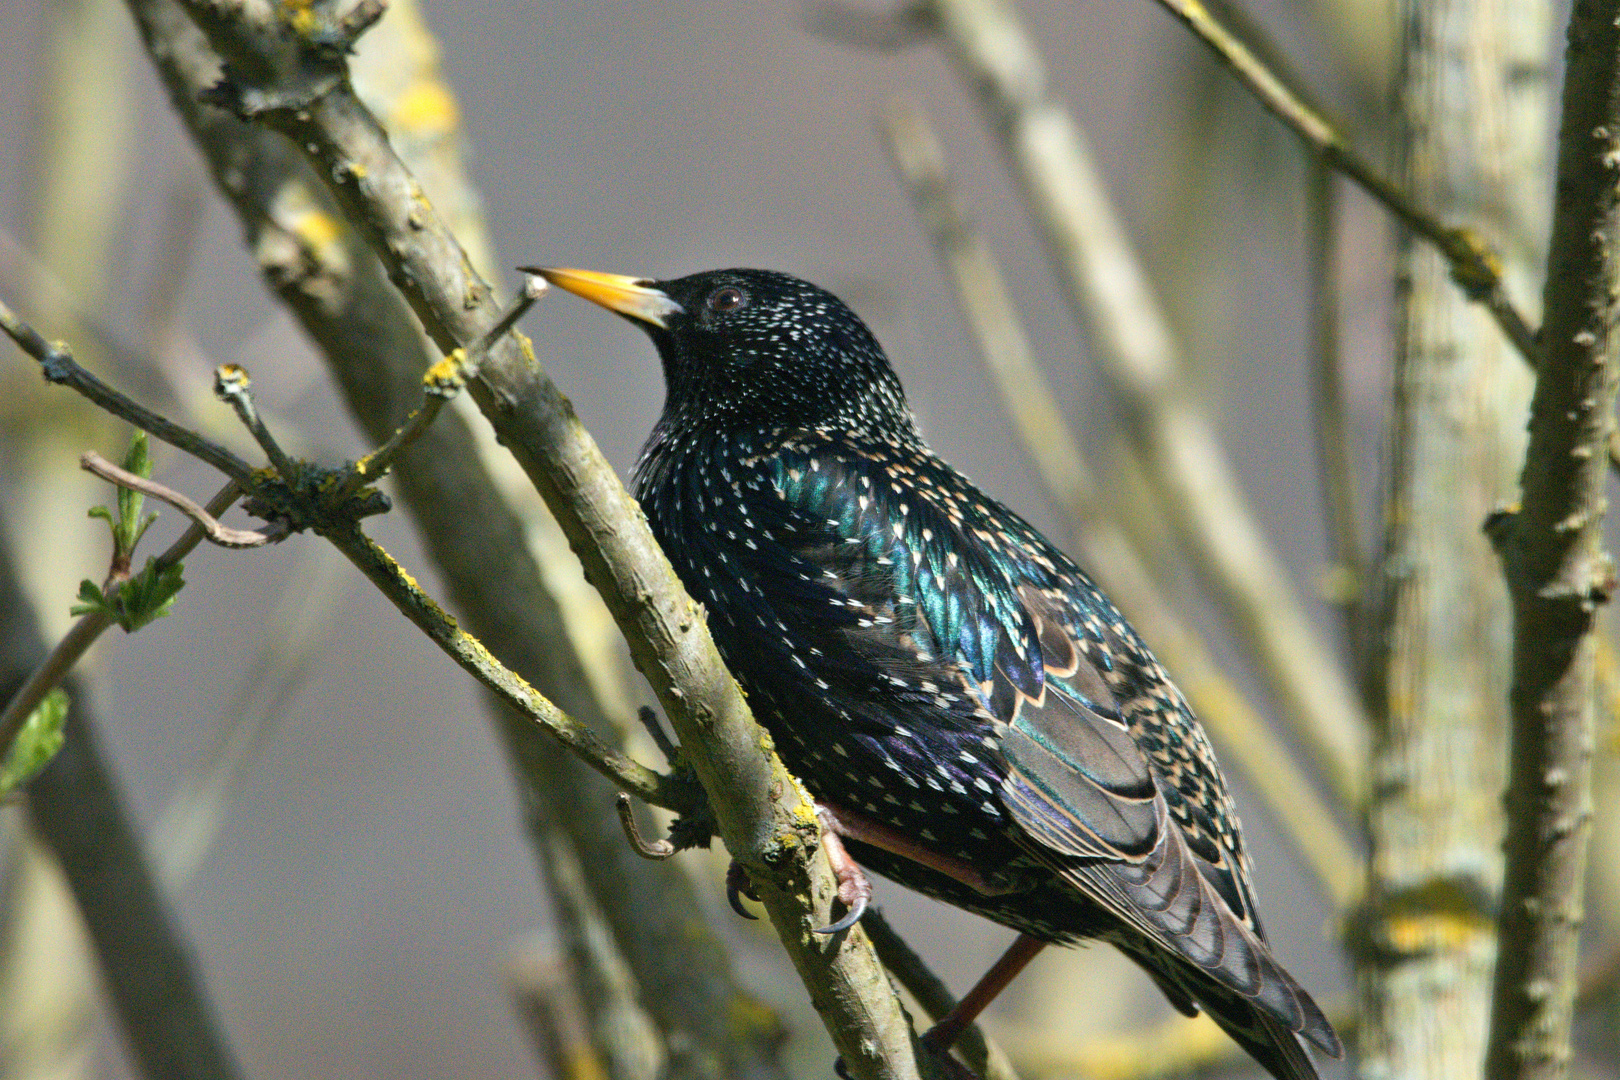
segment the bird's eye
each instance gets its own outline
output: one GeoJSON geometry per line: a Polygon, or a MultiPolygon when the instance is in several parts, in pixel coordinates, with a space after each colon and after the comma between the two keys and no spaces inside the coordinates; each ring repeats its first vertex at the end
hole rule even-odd
{"type": "Polygon", "coordinates": [[[741,308],[746,302],[745,294],[739,288],[727,286],[717,290],[708,297],[706,305],[710,311],[718,313],[727,313],[741,308]]]}

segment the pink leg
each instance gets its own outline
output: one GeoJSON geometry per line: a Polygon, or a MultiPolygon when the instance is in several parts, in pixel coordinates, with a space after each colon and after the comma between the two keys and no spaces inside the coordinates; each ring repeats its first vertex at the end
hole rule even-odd
{"type": "Polygon", "coordinates": [[[948,1051],[962,1033],[1048,943],[1022,933],[1007,951],[949,1013],[922,1037],[922,1042],[932,1050],[941,1053],[948,1051]]]}
{"type": "Polygon", "coordinates": [[[934,870],[984,895],[999,895],[1006,891],[990,884],[977,869],[970,864],[926,849],[900,830],[881,822],[826,803],[817,802],[818,813],[827,831],[842,837],[855,840],[905,858],[934,870]]]}

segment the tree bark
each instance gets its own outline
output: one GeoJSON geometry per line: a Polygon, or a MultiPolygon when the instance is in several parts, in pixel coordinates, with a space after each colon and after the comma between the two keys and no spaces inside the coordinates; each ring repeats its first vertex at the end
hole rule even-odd
{"type": "MultiPolygon", "coordinates": [[[[1482,524],[1490,512],[1513,499],[1531,383],[1529,369],[1486,312],[1457,289],[1441,254],[1407,234],[1400,246],[1392,462],[1369,707],[1375,721],[1367,814],[1370,850],[1366,906],[1354,940],[1362,1017],[1360,1073],[1363,1077],[1446,1078],[1477,1074],[1483,1060],[1491,976],[1496,956],[1494,914],[1501,883],[1500,836],[1510,646],[1508,594],[1482,524]]],[[[1473,0],[1407,0],[1402,12],[1403,52],[1398,118],[1406,191],[1441,220],[1474,229],[1494,248],[1508,252],[1508,278],[1525,294],[1532,252],[1542,251],[1544,209],[1547,6],[1533,2],[1508,9],[1473,0]]]]}
{"type": "Polygon", "coordinates": [[[1596,614],[1613,589],[1613,566],[1602,546],[1608,440],[1613,430],[1620,306],[1620,2],[1576,0],[1569,23],[1553,224],[1544,301],[1545,314],[1519,513],[1494,521],[1492,532],[1503,557],[1514,613],[1512,716],[1506,869],[1486,1076],[1494,1080],[1555,1080],[1567,1071],[1584,866],[1590,829],[1596,614]]]}

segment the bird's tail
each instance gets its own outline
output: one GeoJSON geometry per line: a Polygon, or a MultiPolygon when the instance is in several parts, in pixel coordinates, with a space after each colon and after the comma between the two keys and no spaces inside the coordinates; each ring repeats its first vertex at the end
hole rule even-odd
{"type": "Polygon", "coordinates": [[[1145,969],[1176,1009],[1191,1017],[1203,1010],[1277,1080],[1320,1080],[1306,1046],[1308,1042],[1335,1059],[1342,1055],[1342,1046],[1334,1030],[1307,993],[1295,983],[1292,987],[1304,1011],[1304,1023],[1297,1031],[1266,1007],[1213,979],[1196,966],[1150,946],[1133,947],[1122,943],[1123,951],[1145,969]]]}

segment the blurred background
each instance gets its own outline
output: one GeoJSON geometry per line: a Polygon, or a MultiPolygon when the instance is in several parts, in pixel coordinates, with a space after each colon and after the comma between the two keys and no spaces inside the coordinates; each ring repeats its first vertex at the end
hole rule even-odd
{"type": "MultiPolygon", "coordinates": [[[[89,662],[102,739],[136,818],[155,848],[225,1028],[249,1077],[515,1077],[543,1072],[512,1001],[513,958],[549,948],[551,917],[508,767],[475,686],[318,539],[302,535],[265,550],[195,552],[175,612],[133,637],[110,633],[89,662]],[[235,771],[201,826],[175,810],[177,796],[219,753],[229,719],[249,716],[235,771]]],[[[1120,412],[1054,282],[1044,249],[982,113],[940,49],[924,43],[887,52],[834,39],[854,26],[796,2],[661,4],[485,1],[422,7],[449,87],[503,293],[517,264],[566,265],[661,278],[724,265],[781,268],[848,299],[884,341],[932,447],[1063,545],[1073,536],[1040,484],[976,355],[948,281],[886,154],[874,117],[895,97],[926,103],[956,177],[958,195],[999,256],[1039,360],[1104,489],[1163,575],[1164,590],[1250,700],[1268,701],[1251,662],[1197,588],[1120,437],[1120,412]]],[[[335,462],[367,451],[322,362],[261,280],[242,234],[154,76],[122,5],[98,0],[0,4],[0,99],[0,277],[7,300],[133,394],[223,438],[236,438],[226,409],[206,394],[214,364],[245,365],[274,430],[300,454],[335,462]]],[[[1349,663],[1342,618],[1323,599],[1330,559],[1311,418],[1304,160],[1293,137],[1251,100],[1163,10],[1142,0],[1028,1],[1021,9],[1045,56],[1054,92],[1074,111],[1181,341],[1192,390],[1208,407],[1252,506],[1328,645],[1349,663]]],[[[112,494],[76,470],[81,450],[120,455],[128,435],[68,392],[44,388],[31,361],[13,350],[0,365],[0,509],[49,637],[62,634],[79,580],[105,575],[106,529],[84,511],[112,494]]],[[[1385,468],[1393,335],[1393,231],[1382,213],[1346,192],[1333,262],[1351,453],[1363,494],[1357,531],[1371,549],[1385,468]]],[[[523,321],[541,360],[614,463],[626,474],[663,400],[655,354],[639,331],[567,296],[548,296],[523,321]]],[[[1249,10],[1367,155],[1386,168],[1394,15],[1383,3],[1265,0],[1249,10]]],[[[1115,1029],[1175,1021],[1150,984],[1110,950],[1048,951],[992,1011],[990,1026],[1010,1048],[1091,1046],[1115,1029]]],[[[1239,774],[1231,776],[1253,850],[1261,908],[1280,957],[1333,1015],[1344,1015],[1352,991],[1338,914],[1239,774]]],[[[793,1075],[830,1076],[832,1052],[771,934],[724,911],[720,857],[681,856],[752,989],[788,1020],[793,1075]]],[[[959,993],[1000,953],[1011,933],[879,883],[878,900],[900,931],[959,993]]],[[[82,1017],[92,1037],[29,1075],[122,1076],[131,1070],[109,1021],[82,1017]]],[[[439,583],[402,512],[367,527],[433,590],[439,583]]],[[[46,932],[43,965],[70,990],[93,969],[66,928],[46,932]]],[[[201,499],[219,483],[204,467],[155,445],[157,479],[201,499]]],[[[168,510],[146,543],[154,553],[180,529],[168,510]]],[[[624,708],[651,696],[626,679],[624,708]]],[[[7,845],[24,844],[12,806],[7,845]]]]}

